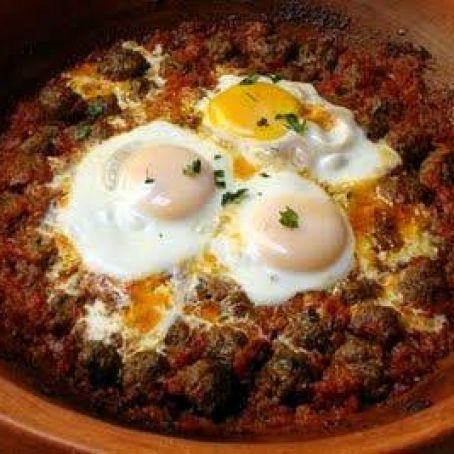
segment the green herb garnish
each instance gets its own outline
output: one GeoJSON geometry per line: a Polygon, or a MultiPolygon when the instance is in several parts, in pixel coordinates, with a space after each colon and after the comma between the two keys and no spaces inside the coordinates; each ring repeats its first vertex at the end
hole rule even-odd
{"type": "Polygon", "coordinates": [[[239,84],[242,85],[250,85],[254,84],[259,80],[260,76],[259,74],[252,74],[254,75],[250,75],[241,80],[239,84]]]}
{"type": "Polygon", "coordinates": [[[269,77],[274,84],[275,82],[275,84],[282,80],[282,77],[280,75],[276,74],[273,74],[269,75],[269,77]]]}
{"type": "Polygon", "coordinates": [[[287,128],[293,130],[299,134],[305,133],[306,129],[306,121],[304,120],[300,121],[300,119],[293,113],[288,113],[286,114],[279,114],[275,116],[276,121],[277,120],[285,120],[287,128]]]}
{"type": "Polygon", "coordinates": [[[225,171],[221,169],[214,171],[214,178],[215,184],[217,187],[224,188],[226,187],[225,179],[225,171]]]}
{"type": "Polygon", "coordinates": [[[96,100],[88,105],[87,110],[87,114],[90,118],[90,119],[94,120],[96,119],[104,113],[104,104],[102,100],[96,100]]]}
{"type": "Polygon", "coordinates": [[[223,156],[219,154],[215,154],[217,155],[214,155],[214,159],[217,160],[221,159],[222,157],[223,156]]]}
{"type": "Polygon", "coordinates": [[[191,163],[184,167],[183,172],[184,175],[192,177],[198,174],[200,174],[202,165],[202,163],[200,159],[196,159],[191,163]]]}
{"type": "Polygon", "coordinates": [[[285,210],[279,212],[280,216],[279,223],[286,227],[293,229],[298,228],[299,224],[299,215],[293,209],[288,206],[287,205],[285,210]]]}
{"type": "Polygon", "coordinates": [[[264,117],[260,118],[257,122],[257,126],[262,127],[269,126],[269,122],[268,122],[267,118],[264,117]]]}
{"type": "Polygon", "coordinates": [[[228,192],[224,193],[222,197],[221,204],[223,206],[227,205],[231,203],[238,203],[243,199],[246,194],[248,190],[247,188],[242,188],[234,192],[228,192]]]}
{"type": "Polygon", "coordinates": [[[265,172],[261,172],[260,175],[261,177],[265,178],[269,178],[270,176],[269,174],[265,172]]]}
{"type": "Polygon", "coordinates": [[[150,176],[148,172],[148,168],[146,171],[146,177],[144,181],[145,184],[150,184],[154,183],[155,179],[150,176]]]}
{"type": "Polygon", "coordinates": [[[74,138],[78,141],[88,138],[91,134],[92,130],[90,126],[85,124],[82,124],[77,127],[74,133],[74,138]]]}

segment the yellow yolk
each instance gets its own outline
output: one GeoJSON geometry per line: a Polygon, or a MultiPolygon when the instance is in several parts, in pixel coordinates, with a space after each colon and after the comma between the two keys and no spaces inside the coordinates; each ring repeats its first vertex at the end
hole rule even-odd
{"type": "Polygon", "coordinates": [[[171,306],[171,295],[168,288],[165,284],[165,277],[158,275],[139,282],[135,283],[130,286],[129,291],[132,303],[125,313],[125,321],[128,326],[136,329],[142,333],[150,332],[160,321],[164,313],[171,306]]]}
{"type": "Polygon", "coordinates": [[[257,172],[257,168],[241,155],[239,155],[234,158],[233,165],[233,169],[234,175],[237,179],[242,180],[247,180],[253,176],[257,172]]]}
{"type": "Polygon", "coordinates": [[[167,220],[175,220],[187,217],[197,212],[210,200],[215,191],[215,184],[213,176],[213,169],[209,163],[195,152],[185,147],[164,145],[156,145],[144,148],[131,155],[124,165],[122,172],[124,184],[127,188],[140,188],[141,197],[138,201],[137,206],[142,213],[149,216],[167,220]]]}
{"type": "Polygon", "coordinates": [[[325,269],[336,263],[347,245],[348,233],[344,219],[334,204],[329,200],[310,197],[302,197],[289,194],[268,199],[258,206],[254,215],[253,235],[258,254],[270,265],[277,268],[295,271],[316,271],[325,269]],[[292,228],[281,223],[281,214],[289,208],[297,213],[298,226],[292,228]]]}
{"type": "Polygon", "coordinates": [[[290,93],[275,85],[267,83],[258,82],[250,85],[235,85],[217,95],[209,104],[208,109],[209,120],[214,127],[225,129],[232,134],[247,138],[254,138],[260,140],[276,140],[285,134],[287,130],[285,123],[282,119],[276,119],[277,115],[290,114],[299,115],[301,111],[301,102],[290,93]]]}
{"type": "Polygon", "coordinates": [[[331,129],[333,126],[335,121],[332,116],[324,107],[316,105],[304,105],[301,114],[303,118],[316,124],[320,126],[322,129],[327,130],[331,129]]]}

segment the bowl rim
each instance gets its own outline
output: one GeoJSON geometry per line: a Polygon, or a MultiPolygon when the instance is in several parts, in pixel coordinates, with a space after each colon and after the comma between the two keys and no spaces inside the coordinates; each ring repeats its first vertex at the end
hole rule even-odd
{"type": "Polygon", "coordinates": [[[0,447],[6,443],[14,443],[21,438],[21,443],[26,445],[26,441],[36,447],[40,446],[46,453],[50,447],[55,452],[70,452],[81,453],[99,451],[132,452],[146,450],[168,454],[174,454],[178,451],[189,452],[195,451],[201,454],[213,454],[218,451],[227,454],[246,454],[258,449],[265,454],[322,453],[334,451],[338,453],[355,452],[367,453],[392,452],[426,446],[444,439],[454,432],[454,396],[450,396],[419,412],[391,422],[344,434],[305,440],[282,441],[264,440],[197,440],[142,431],[115,424],[78,411],[69,407],[59,405],[19,384],[9,377],[0,375],[0,388],[2,392],[0,399],[0,447]]]}

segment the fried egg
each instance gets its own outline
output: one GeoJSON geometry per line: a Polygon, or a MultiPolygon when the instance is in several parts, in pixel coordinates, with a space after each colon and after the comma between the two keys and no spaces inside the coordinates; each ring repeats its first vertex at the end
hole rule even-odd
{"type": "Polygon", "coordinates": [[[400,156],[382,141],[375,143],[368,140],[364,132],[355,121],[352,112],[345,108],[333,105],[321,97],[311,84],[280,80],[275,77],[257,76],[243,77],[231,75],[225,75],[219,78],[217,87],[202,99],[198,107],[203,116],[202,125],[206,132],[219,143],[228,144],[232,148],[242,153],[258,167],[262,162],[284,157],[288,164],[300,170],[305,168],[317,181],[335,184],[351,183],[384,175],[400,163],[400,156]]]}
{"type": "Polygon", "coordinates": [[[354,240],[352,230],[346,217],[341,210],[317,184],[288,171],[283,171],[264,178],[259,176],[253,178],[243,187],[241,204],[231,203],[225,213],[226,219],[224,227],[213,241],[211,245],[212,250],[230,277],[239,283],[250,299],[256,304],[273,304],[284,301],[299,292],[310,290],[326,289],[348,273],[352,266],[354,250],[354,240]]]}
{"type": "Polygon", "coordinates": [[[73,242],[85,265],[90,270],[123,279],[138,279],[154,273],[171,271],[177,264],[194,256],[206,242],[221,209],[221,194],[215,186],[215,170],[225,175],[224,184],[228,183],[229,167],[228,159],[217,159],[220,155],[220,150],[212,144],[201,139],[192,132],[163,121],[156,121],[112,138],[88,150],[71,177],[71,188],[64,205],[59,207],[56,214],[56,225],[73,242]]]}

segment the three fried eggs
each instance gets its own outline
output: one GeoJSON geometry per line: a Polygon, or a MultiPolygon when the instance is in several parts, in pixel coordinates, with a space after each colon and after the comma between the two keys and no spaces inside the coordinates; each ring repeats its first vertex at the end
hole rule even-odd
{"type": "Polygon", "coordinates": [[[162,273],[175,276],[203,268],[200,264],[209,255],[217,263],[208,270],[234,281],[243,289],[254,304],[277,304],[302,291],[328,288],[347,275],[353,264],[355,241],[349,221],[341,208],[318,183],[328,186],[351,185],[364,180],[378,178],[400,163],[399,155],[383,143],[371,143],[347,109],[332,105],[318,95],[311,85],[262,76],[244,77],[222,75],[215,90],[206,93],[195,108],[202,115],[202,124],[197,132],[160,120],[141,126],[91,147],[74,169],[65,203],[57,208],[54,227],[70,240],[88,270],[107,275],[124,282],[132,282],[162,273]]]}

